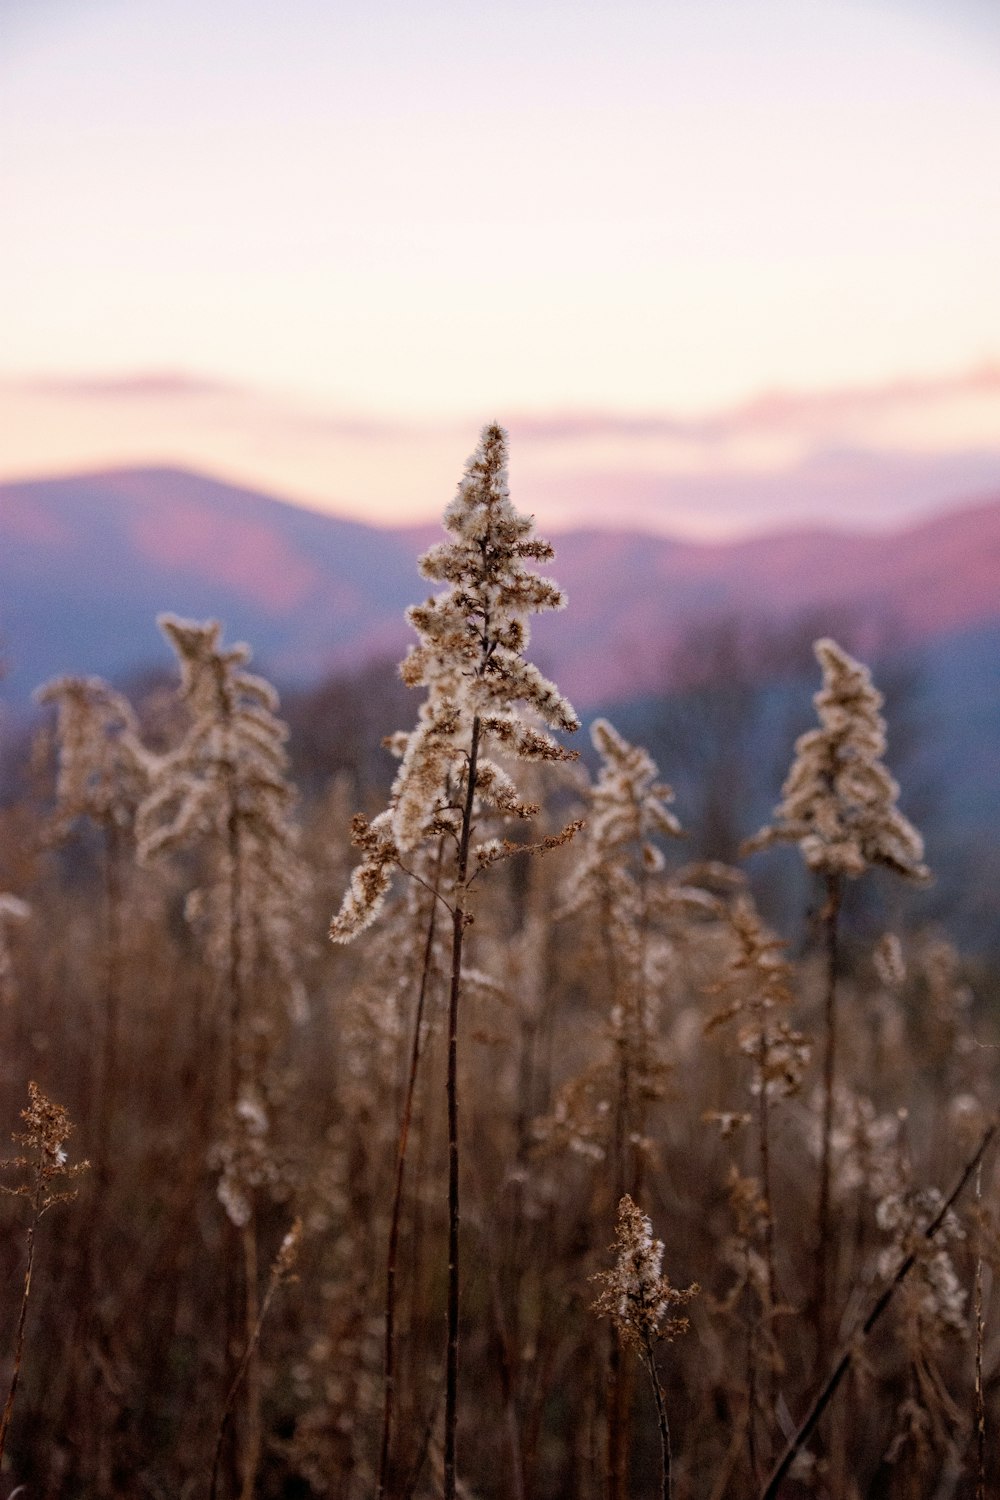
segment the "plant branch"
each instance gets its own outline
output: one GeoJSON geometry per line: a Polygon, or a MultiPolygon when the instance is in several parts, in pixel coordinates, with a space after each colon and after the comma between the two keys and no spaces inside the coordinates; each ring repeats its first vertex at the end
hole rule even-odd
{"type": "MultiPolygon", "coordinates": [[[[794,1436],[790,1440],[762,1495],[760,1500],[774,1500],[797,1455],[805,1446],[854,1359],[857,1345],[867,1338],[888,1307],[896,1291],[916,1264],[918,1253],[916,1247],[907,1256],[873,1305],[856,1336],[844,1349],[826,1379],[794,1436]]],[[[928,1242],[932,1241],[980,1164],[997,1131],[998,1123],[995,1119],[985,1131],[974,1153],[964,1166],[953,1188],[937,1214],[922,1232],[921,1238],[928,1242]]]]}

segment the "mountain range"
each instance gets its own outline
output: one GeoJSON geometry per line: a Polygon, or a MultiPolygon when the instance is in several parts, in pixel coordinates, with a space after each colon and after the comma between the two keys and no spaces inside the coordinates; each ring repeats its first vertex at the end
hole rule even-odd
{"type": "MultiPolygon", "coordinates": [[[[428,592],[414,559],[441,531],[431,527],[384,529],[321,513],[189,471],[143,467],[0,485],[0,646],[6,671],[4,694],[13,706],[25,703],[36,684],[63,672],[119,677],[170,659],[154,623],[158,611],[224,621],[228,639],[247,639],[260,668],[281,683],[303,685],[376,659],[400,657],[412,637],[403,610],[428,592]]],[[[816,630],[832,630],[846,616],[868,622],[878,636],[931,644],[965,640],[1000,622],[1000,497],[891,532],[852,533],[831,528],[777,533],[725,542],[702,543],[621,529],[571,530],[554,537],[557,557],[549,570],[568,593],[569,609],[536,622],[531,654],[581,709],[655,692],[669,681],[671,649],[693,625],[722,616],[784,620],[807,617],[816,630]]]]}

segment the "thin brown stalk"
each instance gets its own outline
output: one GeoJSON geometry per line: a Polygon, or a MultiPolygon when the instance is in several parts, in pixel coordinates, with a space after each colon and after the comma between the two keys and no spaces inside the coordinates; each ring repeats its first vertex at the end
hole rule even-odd
{"type": "Polygon", "coordinates": [[[826,878],[826,900],[823,911],[826,953],[826,976],[824,1006],[824,1057],[820,1179],[817,1224],[815,1315],[818,1361],[824,1359],[829,1338],[831,1239],[831,1154],[836,1063],[837,1019],[836,1013],[839,948],[839,917],[842,900],[842,879],[837,873],[827,873],[826,878]]]}
{"type": "Polygon", "coordinates": [[[301,1231],[301,1222],[297,1219],[285,1239],[272,1267],[267,1288],[225,1401],[217,1430],[209,1488],[209,1500],[217,1500],[219,1481],[224,1449],[239,1391],[257,1351],[263,1326],[273,1299],[279,1287],[292,1273],[301,1231]]]}
{"type": "Polygon", "coordinates": [[[774,1223],[772,1211],[772,1200],[769,1123],[770,1105],[768,1090],[768,1070],[770,1059],[770,1037],[762,1014],[759,1038],[758,1061],[758,1148],[762,1195],[764,1206],[764,1245],[770,1316],[777,1301],[774,1244],[774,1223]]]}
{"type": "Polygon", "coordinates": [[[745,1244],[746,1252],[745,1283],[744,1299],[748,1309],[746,1328],[746,1400],[747,1416],[746,1423],[750,1471],[755,1485],[760,1483],[760,1465],[757,1445],[756,1420],[759,1402],[758,1387],[758,1374],[760,1338],[760,1327],[755,1325],[750,1261],[751,1245],[748,1237],[745,1244]]]}
{"type": "Polygon", "coordinates": [[[448,1242],[448,1294],[444,1453],[444,1500],[456,1500],[456,1447],[459,1346],[459,1314],[460,1280],[459,1247],[460,1201],[459,1189],[458,1028],[464,934],[467,921],[465,908],[469,855],[481,728],[480,718],[477,714],[473,720],[457,867],[455,908],[453,912],[452,949],[449,1008],[448,1070],[447,1074],[449,1175],[448,1186],[449,1237],[448,1242]]]}
{"type": "Polygon", "coordinates": [[[261,1409],[261,1374],[259,1350],[253,1335],[260,1318],[257,1239],[253,1216],[243,1230],[243,1240],[246,1294],[246,1333],[245,1346],[249,1353],[246,1363],[246,1381],[247,1391],[242,1468],[241,1500],[252,1500],[255,1492],[262,1444],[261,1409]]]}
{"type": "MultiPolygon", "coordinates": [[[[498,1273],[490,1236],[482,1234],[482,1250],[490,1287],[490,1297],[499,1357],[498,1364],[510,1456],[509,1481],[510,1500],[525,1500],[525,1463],[515,1390],[516,1341],[511,1338],[505,1318],[498,1273]]],[[[482,1195],[477,1182],[476,1191],[481,1201],[482,1195]]]]}
{"type": "Polygon", "coordinates": [[[119,1026],[122,922],[121,853],[122,838],[120,829],[113,819],[105,821],[104,866],[104,1013],[102,1018],[100,1063],[97,1072],[95,1110],[97,1129],[95,1148],[95,1181],[94,1204],[96,1213],[101,1214],[107,1184],[109,1143],[112,1111],[117,1087],[117,1047],[119,1026]]]}
{"type": "MultiPolygon", "coordinates": [[[[231,1120],[235,1121],[242,1080],[242,1031],[244,1016],[243,978],[241,848],[239,811],[235,791],[235,767],[228,761],[226,765],[229,804],[226,828],[229,881],[227,998],[229,1007],[227,1045],[226,1107],[231,1120]]],[[[241,1295],[239,1267],[241,1249],[245,1251],[245,1238],[227,1216],[227,1251],[225,1263],[225,1348],[222,1369],[223,1389],[227,1386],[234,1403],[241,1384],[243,1364],[236,1365],[236,1352],[242,1343],[244,1363],[249,1366],[252,1356],[247,1330],[253,1326],[250,1315],[251,1288],[245,1283],[241,1295]]],[[[233,1494],[242,1489],[241,1474],[245,1472],[247,1455],[240,1453],[241,1424],[235,1421],[219,1428],[220,1441],[226,1444],[226,1464],[229,1488],[233,1494]]]]}
{"type": "MultiPolygon", "coordinates": [[[[230,879],[229,894],[229,964],[228,983],[230,1012],[228,1041],[229,1053],[228,1103],[232,1110],[238,1104],[242,1070],[241,1048],[244,1013],[242,931],[241,847],[239,813],[231,780],[230,785],[230,808],[227,823],[227,849],[230,879]]],[[[230,768],[233,778],[236,772],[230,768]]]]}
{"type": "Polygon", "coordinates": [[[443,1386],[439,1383],[435,1392],[422,1433],[416,1456],[401,1490],[401,1500],[412,1500],[428,1457],[440,1407],[443,1386]]]}
{"type": "Polygon", "coordinates": [[[671,1466],[672,1462],[670,1436],[664,1396],[656,1367],[652,1342],[649,1334],[645,1332],[643,1341],[644,1359],[651,1381],[656,1408],[661,1447],[661,1500],[670,1500],[672,1484],[671,1466]]]}
{"type": "MultiPolygon", "coordinates": [[[[628,1454],[631,1446],[626,1367],[619,1338],[612,1327],[609,1342],[606,1390],[606,1500],[626,1500],[628,1454]]],[[[629,1105],[629,1061],[627,1040],[620,1029],[616,1039],[617,1059],[613,1146],[615,1179],[614,1202],[618,1203],[627,1192],[628,1176],[626,1155],[627,1149],[629,1105]]],[[[602,929],[610,990],[614,1003],[619,1000],[620,980],[618,959],[611,928],[610,902],[605,900],[602,912],[602,929]]]]}
{"type": "Polygon", "coordinates": [[[630,1446],[625,1367],[621,1343],[616,1330],[611,1327],[608,1360],[606,1407],[607,1434],[606,1441],[606,1500],[625,1500],[627,1481],[627,1457],[630,1446]]]}
{"type": "MultiPolygon", "coordinates": [[[[761,1494],[761,1500],[774,1500],[798,1455],[804,1448],[853,1361],[858,1347],[870,1334],[890,1304],[896,1291],[916,1264],[918,1253],[915,1248],[905,1258],[872,1307],[857,1333],[845,1347],[824,1382],[795,1434],[790,1440],[767,1485],[761,1494]]],[[[984,1132],[973,1154],[963,1167],[954,1186],[934,1218],[922,1232],[921,1239],[931,1242],[980,1164],[997,1131],[998,1121],[993,1121],[984,1132]]]]}
{"type": "Polygon", "coordinates": [[[12,1417],[23,1357],[26,1319],[31,1287],[36,1231],[42,1208],[44,1186],[41,1167],[36,1168],[35,1181],[32,1196],[32,1212],[27,1231],[27,1261],[16,1334],[13,1372],[0,1423],[0,1462],[2,1460],[12,1417]]]}
{"type": "Polygon", "coordinates": [[[396,1153],[394,1190],[391,1212],[387,1256],[384,1344],[384,1387],[383,1418],[377,1491],[378,1500],[385,1495],[388,1478],[395,1404],[396,1361],[395,1331],[397,1267],[405,1169],[420,1055],[423,1018],[436,930],[438,888],[443,860],[444,842],[441,838],[438,845],[432,901],[426,934],[405,1094],[396,1153]]]}
{"type": "Polygon", "coordinates": [[[982,1168],[980,1160],[976,1172],[977,1235],[978,1239],[974,1291],[974,1311],[976,1328],[975,1376],[976,1430],[977,1467],[976,1472],[976,1500],[986,1500],[986,1417],[983,1374],[984,1334],[982,1230],[981,1213],[982,1189],[982,1168]]]}
{"type": "MultiPolygon", "coordinates": [[[[771,1173],[770,1130],[770,1102],[768,1092],[771,1041],[763,1011],[760,1017],[758,1061],[758,1150],[763,1208],[763,1231],[767,1294],[767,1306],[762,1311],[763,1328],[748,1327],[748,1358],[752,1372],[748,1401],[748,1433],[751,1470],[756,1484],[760,1476],[755,1427],[756,1414],[761,1409],[770,1413],[772,1402],[773,1345],[774,1319],[777,1296],[775,1261],[775,1243],[771,1173]],[[760,1350],[765,1350],[763,1364],[759,1357],[760,1350]],[[758,1396],[758,1374],[761,1388],[758,1396]]],[[[770,1427],[767,1423],[765,1435],[770,1438],[770,1427]]]]}

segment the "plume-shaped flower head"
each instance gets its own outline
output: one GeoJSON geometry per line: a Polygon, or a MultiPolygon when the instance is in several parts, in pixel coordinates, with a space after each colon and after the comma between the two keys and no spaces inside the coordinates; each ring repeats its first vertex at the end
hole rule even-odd
{"type": "Polygon", "coordinates": [[[265,679],[243,670],[252,653],[244,643],[223,647],[221,626],[218,621],[192,622],[165,613],[157,618],[161,629],[176,652],[181,672],[181,696],[189,715],[189,728],[178,748],[157,761],[153,769],[151,791],[140,811],[138,833],[141,858],[146,859],[211,831],[224,835],[233,812],[250,814],[259,829],[282,819],[293,797],[285,778],[287,729],[276,715],[277,693],[265,679]]]}
{"type": "Polygon", "coordinates": [[[190,894],[187,915],[206,930],[210,955],[221,964],[228,960],[234,891],[238,893],[241,962],[249,974],[266,960],[283,976],[292,1012],[301,1017],[305,998],[296,974],[297,928],[308,885],[292,813],[297,794],[287,778],[286,726],[277,715],[278,697],[270,682],[244,669],[251,653],[246,645],[223,646],[220,623],[186,621],[167,614],[159,617],[159,625],[177,654],[181,671],[181,695],[189,716],[188,730],[175,750],[151,762],[149,793],[139,810],[136,827],[140,858],[147,862],[180,847],[202,844],[214,852],[214,874],[208,886],[190,894]]]}
{"type": "Polygon", "coordinates": [[[565,605],[561,589],[527,565],[552,559],[551,544],[533,536],[533,519],[516,512],[508,494],[506,433],[497,425],[486,426],[443,520],[450,537],[432,548],[419,560],[422,574],[446,587],[406,613],[419,638],[399,668],[405,683],[428,689],[414,731],[393,741],[402,757],[386,816],[354,832],[364,860],[330,929],[335,941],[349,941],[375,918],[395,863],[426,839],[458,831],[471,782],[475,804],[505,819],[531,817],[538,809],[522,798],[510,773],[490,752],[515,760],[558,761],[576,758],[556,741],[549,730],[574,731],[580,724],[570,704],[523,654],[529,638],[528,616],[565,605]]]}
{"type": "Polygon", "coordinates": [[[39,703],[53,705],[57,711],[56,738],[58,750],[56,809],[50,828],[54,837],[63,838],[78,818],[86,817],[99,824],[129,825],[147,788],[149,759],[141,744],[136,718],[129,702],[101,678],[64,676],[44,684],[34,695],[39,703]]]}
{"type": "Polygon", "coordinates": [[[612,1270],[599,1273],[593,1278],[605,1287],[592,1307],[598,1314],[610,1316],[624,1341],[647,1347],[656,1339],[671,1339],[688,1328],[688,1319],[683,1316],[668,1316],[673,1308],[682,1306],[698,1294],[699,1286],[693,1285],[682,1291],[674,1288],[662,1270],[664,1243],[653,1237],[651,1221],[638,1207],[629,1195],[620,1199],[615,1240],[611,1248],[616,1257],[612,1270]]]}
{"type": "Polygon", "coordinates": [[[880,712],[884,700],[874,686],[868,668],[851,657],[830,638],[817,640],[813,648],[823,671],[823,686],[814,699],[821,726],[802,735],[795,744],[795,755],[774,820],[747,844],[748,852],[780,841],[797,842],[807,865],[825,875],[856,878],[876,864],[914,880],[928,879],[920,834],[895,806],[900,789],[881,760],[886,748],[885,722],[880,712]]]}

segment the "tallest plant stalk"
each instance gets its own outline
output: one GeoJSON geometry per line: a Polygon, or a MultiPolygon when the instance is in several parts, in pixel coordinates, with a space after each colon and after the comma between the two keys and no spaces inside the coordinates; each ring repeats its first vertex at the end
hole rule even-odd
{"type": "Polygon", "coordinates": [[[837,983],[839,952],[839,920],[842,897],[842,880],[836,872],[826,874],[826,901],[823,914],[826,944],[826,971],[824,1013],[824,1034],[823,1093],[819,1200],[818,1205],[815,1310],[818,1347],[824,1352],[829,1342],[829,1270],[831,1259],[830,1207],[831,1199],[832,1151],[837,1031],[837,983]]]}
{"type": "MultiPolygon", "coordinates": [[[[458,1412],[460,1249],[458,1046],[464,945],[474,881],[493,864],[521,847],[479,834],[481,820],[532,819],[538,808],[522,800],[508,770],[492,757],[494,749],[509,760],[558,761],[572,758],[538,722],[569,732],[580,727],[572,708],[524,656],[530,614],[562,607],[565,601],[557,586],[524,565],[552,558],[550,544],[532,536],[533,522],[513,509],[507,489],[507,438],[501,427],[486,427],[443,520],[450,537],[420,559],[423,576],[446,585],[442,591],[407,612],[419,639],[399,669],[406,684],[427,688],[416,729],[392,742],[402,758],[388,808],[374,820],[354,819],[354,842],[364,853],[330,932],[335,941],[350,941],[377,917],[396,870],[415,875],[411,858],[425,845],[448,848],[450,856],[435,896],[447,907],[452,921],[447,1072],[448,1136],[448,1288],[444,1464],[444,1497],[454,1500],[457,1487],[456,1433],[458,1412]]],[[[387,1386],[393,1373],[387,1359],[387,1386]]]]}
{"type": "Polygon", "coordinates": [[[446,1364],[444,1482],[446,1500],[453,1500],[456,1488],[456,1455],[460,1282],[459,1234],[460,1212],[458,1079],[457,1074],[459,1011],[464,933],[467,922],[465,906],[481,724],[477,715],[473,721],[469,758],[468,779],[459,844],[455,901],[453,910],[452,953],[449,1004],[449,1030],[447,1075],[449,1180],[448,1185],[449,1232],[448,1249],[448,1336],[446,1364]]]}

